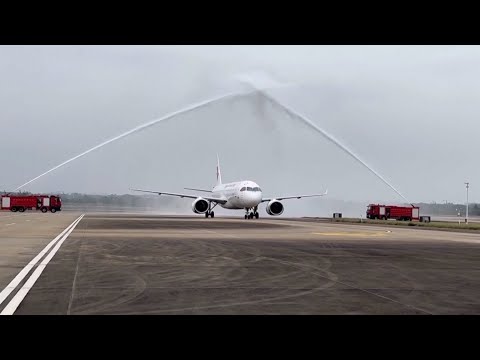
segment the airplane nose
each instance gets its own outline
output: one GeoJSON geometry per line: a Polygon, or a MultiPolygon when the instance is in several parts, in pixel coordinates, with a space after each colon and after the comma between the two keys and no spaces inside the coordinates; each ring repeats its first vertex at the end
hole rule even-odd
{"type": "Polygon", "coordinates": [[[250,199],[252,206],[254,206],[258,205],[261,200],[261,193],[259,192],[255,192],[251,194],[250,199]]]}
{"type": "Polygon", "coordinates": [[[257,194],[250,192],[246,194],[245,198],[247,206],[254,206],[256,204],[256,200],[257,194]]]}
{"type": "Polygon", "coordinates": [[[262,193],[258,191],[245,191],[241,193],[240,198],[244,204],[244,206],[249,207],[257,206],[261,201],[262,197],[262,193]]]}

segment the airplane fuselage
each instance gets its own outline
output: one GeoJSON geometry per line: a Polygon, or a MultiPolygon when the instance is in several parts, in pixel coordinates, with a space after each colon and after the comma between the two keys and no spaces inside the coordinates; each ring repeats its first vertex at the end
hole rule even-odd
{"type": "Polygon", "coordinates": [[[226,203],[218,205],[224,208],[229,209],[240,209],[253,208],[259,205],[262,200],[262,192],[259,186],[254,181],[246,181],[234,182],[217,185],[212,190],[213,197],[226,200],[226,203]]]}
{"type": "Polygon", "coordinates": [[[191,194],[135,189],[131,190],[149,193],[155,193],[159,195],[165,195],[194,199],[191,206],[193,212],[197,214],[204,214],[206,218],[215,216],[213,209],[217,206],[223,207],[221,208],[238,210],[245,209],[245,219],[259,218],[258,205],[265,202],[267,214],[273,216],[280,216],[284,211],[284,207],[281,201],[288,199],[299,199],[303,197],[314,197],[327,195],[327,191],[322,194],[298,195],[292,195],[263,198],[261,189],[257,183],[249,180],[227,183],[223,183],[220,168],[219,160],[217,155],[217,181],[212,190],[208,190],[191,188],[184,188],[187,190],[191,190],[209,194],[191,194]]]}

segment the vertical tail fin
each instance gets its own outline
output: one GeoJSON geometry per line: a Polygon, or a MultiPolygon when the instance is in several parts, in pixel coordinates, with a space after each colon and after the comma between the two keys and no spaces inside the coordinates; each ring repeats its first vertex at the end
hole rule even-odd
{"type": "Polygon", "coordinates": [[[220,168],[220,164],[218,154],[217,155],[217,182],[216,184],[217,186],[222,184],[221,172],[220,168]]]}

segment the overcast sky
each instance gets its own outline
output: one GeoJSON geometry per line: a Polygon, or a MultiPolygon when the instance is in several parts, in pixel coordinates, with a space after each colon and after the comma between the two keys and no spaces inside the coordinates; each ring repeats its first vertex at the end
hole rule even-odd
{"type": "MultiPolygon", "coordinates": [[[[386,178],[411,201],[465,202],[465,180],[471,181],[470,201],[479,201],[480,172],[479,159],[480,117],[480,47],[476,46],[9,46],[0,46],[0,115],[1,129],[0,156],[2,189],[11,190],[52,167],[124,131],[196,102],[244,88],[236,80],[238,74],[264,74],[275,81],[293,84],[270,92],[279,100],[298,111],[343,142],[386,178]]],[[[224,182],[250,178],[260,184],[266,196],[318,192],[328,188],[330,199],[366,202],[377,201],[403,202],[401,198],[372,174],[318,134],[257,96],[253,95],[214,104],[118,141],[73,162],[28,185],[24,190],[130,194],[128,187],[180,192],[185,187],[211,187],[215,181],[216,152],[220,156],[224,182]]],[[[321,200],[308,199],[303,205],[312,206],[321,200]]]]}

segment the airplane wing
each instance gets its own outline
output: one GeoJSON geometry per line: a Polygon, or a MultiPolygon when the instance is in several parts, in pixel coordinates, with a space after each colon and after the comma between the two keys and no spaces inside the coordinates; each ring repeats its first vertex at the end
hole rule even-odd
{"type": "Polygon", "coordinates": [[[201,197],[206,200],[209,201],[221,204],[223,204],[227,202],[228,201],[219,197],[208,197],[196,195],[192,195],[175,193],[163,192],[146,190],[136,189],[131,189],[129,190],[135,191],[148,193],[152,193],[160,195],[165,195],[174,196],[182,198],[190,198],[195,199],[199,197],[201,197]]]}
{"type": "Polygon", "coordinates": [[[205,192],[212,193],[212,191],[210,190],[199,189],[193,188],[183,188],[187,190],[192,190],[196,191],[205,192]]]}
{"type": "Polygon", "coordinates": [[[274,199],[279,200],[294,199],[298,199],[306,197],[314,197],[323,196],[327,195],[328,191],[327,189],[324,193],[320,194],[301,195],[293,196],[285,196],[269,198],[263,198],[261,202],[265,202],[270,201],[274,199]]]}

